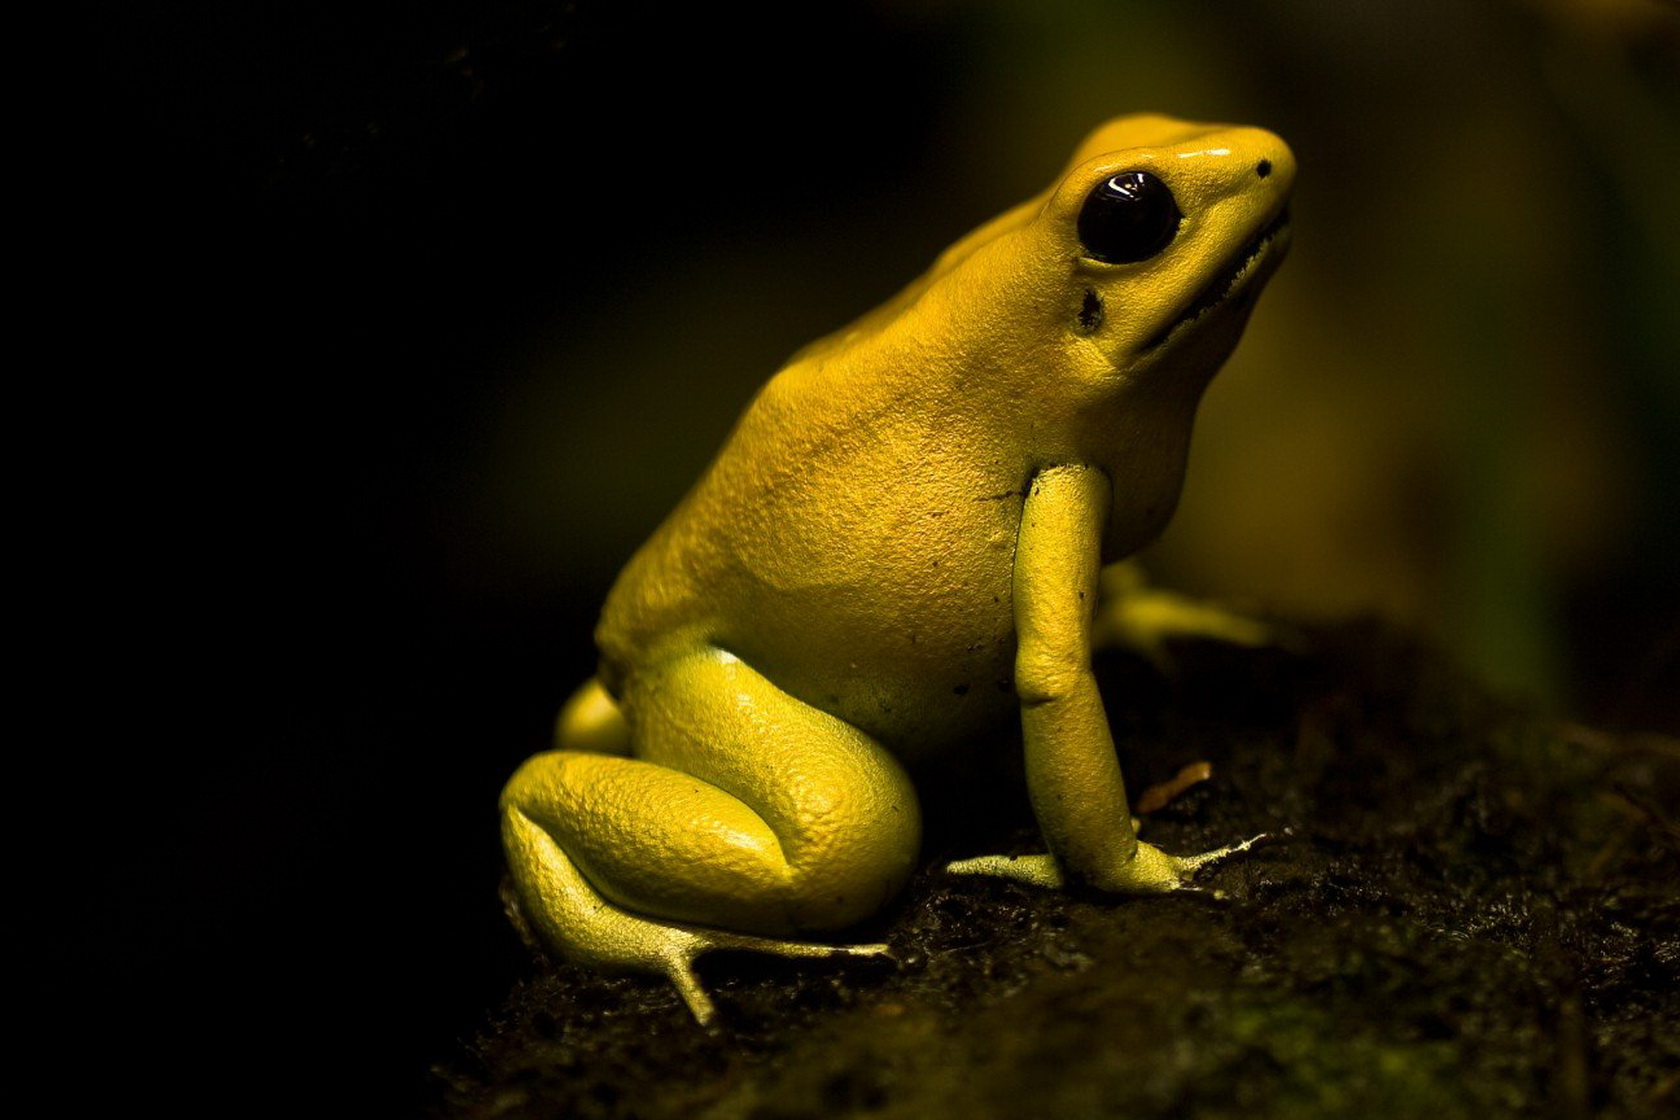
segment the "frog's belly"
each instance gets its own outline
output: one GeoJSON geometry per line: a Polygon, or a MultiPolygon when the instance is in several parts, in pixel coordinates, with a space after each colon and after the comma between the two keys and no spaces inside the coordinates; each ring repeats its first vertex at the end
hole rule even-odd
{"type": "Polygon", "coordinates": [[[858,726],[907,759],[923,757],[979,733],[1011,709],[1015,636],[1011,587],[1022,497],[1007,481],[955,468],[936,471],[900,463],[876,485],[859,486],[860,465],[850,471],[850,487],[835,478],[780,489],[762,499],[763,516],[736,543],[717,570],[720,608],[713,639],[740,655],[788,693],[858,726]]]}

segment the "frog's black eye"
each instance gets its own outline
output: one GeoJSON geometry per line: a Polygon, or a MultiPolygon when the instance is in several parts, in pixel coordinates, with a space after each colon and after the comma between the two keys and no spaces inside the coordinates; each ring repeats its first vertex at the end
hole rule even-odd
{"type": "Polygon", "coordinates": [[[1093,189],[1085,201],[1077,222],[1078,237],[1090,256],[1100,261],[1111,263],[1127,263],[1145,260],[1159,253],[1172,241],[1183,217],[1169,188],[1158,178],[1146,172],[1132,171],[1111,176],[1093,189]]]}

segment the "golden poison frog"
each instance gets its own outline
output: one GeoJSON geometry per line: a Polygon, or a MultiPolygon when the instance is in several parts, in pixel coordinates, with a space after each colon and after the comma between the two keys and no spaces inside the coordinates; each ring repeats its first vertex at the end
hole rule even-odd
{"type": "Polygon", "coordinates": [[[555,749],[527,760],[500,799],[516,911],[527,932],[572,960],[668,975],[702,1023],[714,1010],[691,967],[696,955],[721,947],[795,956],[884,955],[886,945],[835,945],[810,938],[869,918],[903,887],[918,857],[921,812],[909,772],[940,764],[1005,721],[1020,721],[1029,795],[1047,852],[959,861],[950,870],[1126,895],[1179,890],[1201,866],[1247,845],[1176,857],[1138,840],[1091,663],[1093,646],[1124,644],[1148,650],[1167,632],[1250,639],[1252,624],[1139,585],[1120,562],[1159,534],[1179,499],[1195,408],[1286,250],[1294,159],[1281,139],[1263,130],[1142,115],[1117,118],[1091,133],[1048,189],[966,235],[888,303],[797,353],[760,391],[707,471],[616,580],[597,628],[600,671],[561,711],[555,749]]]}

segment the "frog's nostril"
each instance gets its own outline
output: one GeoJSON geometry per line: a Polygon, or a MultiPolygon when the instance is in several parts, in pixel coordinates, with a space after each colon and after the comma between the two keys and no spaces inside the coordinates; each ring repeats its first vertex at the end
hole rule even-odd
{"type": "Polygon", "coordinates": [[[1257,175],[1261,178],[1266,178],[1272,172],[1272,162],[1268,159],[1261,159],[1257,165],[1256,169],[1257,175]]]}

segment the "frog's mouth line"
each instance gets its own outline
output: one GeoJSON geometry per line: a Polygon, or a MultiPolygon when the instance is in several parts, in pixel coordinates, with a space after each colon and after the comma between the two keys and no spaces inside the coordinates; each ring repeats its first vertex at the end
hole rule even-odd
{"type": "Polygon", "coordinates": [[[1231,258],[1227,264],[1197,294],[1182,312],[1144,344],[1143,351],[1153,350],[1163,344],[1173,335],[1222,303],[1253,276],[1255,261],[1262,256],[1277,236],[1289,228],[1290,212],[1287,205],[1231,258]]]}

